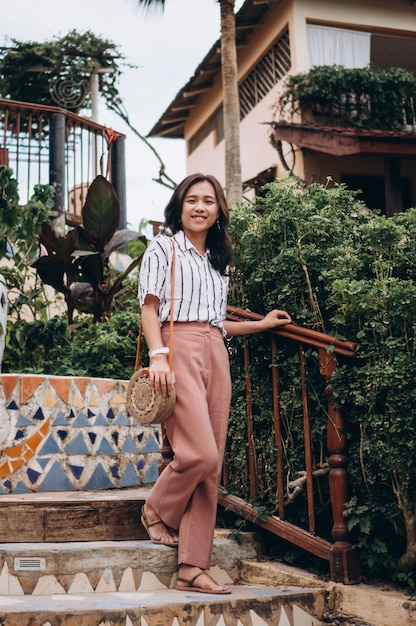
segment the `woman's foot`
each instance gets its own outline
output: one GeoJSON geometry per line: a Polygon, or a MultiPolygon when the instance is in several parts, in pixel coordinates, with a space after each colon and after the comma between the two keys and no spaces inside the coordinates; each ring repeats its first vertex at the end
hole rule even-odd
{"type": "Polygon", "coordinates": [[[142,507],[141,517],[141,521],[150,538],[153,543],[176,547],[178,544],[178,536],[175,532],[164,524],[164,523],[152,508],[147,504],[142,507]]]}
{"type": "Polygon", "coordinates": [[[179,568],[176,589],[180,591],[197,592],[202,593],[223,595],[226,594],[230,594],[231,592],[226,586],[216,583],[203,569],[185,564],[181,564],[179,568]]]}

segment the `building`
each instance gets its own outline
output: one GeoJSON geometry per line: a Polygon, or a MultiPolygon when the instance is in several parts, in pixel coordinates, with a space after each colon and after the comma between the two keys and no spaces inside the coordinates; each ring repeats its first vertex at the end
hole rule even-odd
{"type": "MultiPolygon", "coordinates": [[[[236,35],[240,98],[241,160],[245,194],[252,195],[265,182],[272,180],[289,169],[308,182],[326,182],[328,177],[363,191],[363,197],[370,208],[381,208],[387,215],[416,205],[416,118],[413,95],[410,99],[411,110],[403,120],[403,128],[382,130],[375,128],[361,132],[327,120],[306,120],[303,114],[289,124],[282,124],[273,131],[271,123],[278,112],[275,107],[287,76],[305,72],[315,66],[336,65],[348,68],[380,68],[399,67],[416,72],[416,4],[415,0],[294,0],[247,0],[236,15],[236,35]]],[[[187,172],[201,171],[214,173],[224,184],[224,149],[220,44],[217,40],[193,74],[148,134],[154,136],[185,139],[187,148],[187,172]]]]}

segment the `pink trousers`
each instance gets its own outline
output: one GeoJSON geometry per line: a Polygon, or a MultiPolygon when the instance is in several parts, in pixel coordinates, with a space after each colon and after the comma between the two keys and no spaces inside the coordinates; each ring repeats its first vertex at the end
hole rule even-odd
{"type": "MultiPolygon", "coordinates": [[[[218,490],[225,448],[231,396],[231,382],[228,355],[220,330],[205,323],[174,323],[173,344],[173,370],[175,374],[177,399],[173,415],[166,423],[167,436],[175,457],[159,476],[148,497],[148,501],[166,525],[179,530],[178,563],[184,563],[206,569],[210,567],[218,499],[218,490]]],[[[162,328],[163,341],[167,346],[169,337],[169,324],[164,324],[162,328]]]]}

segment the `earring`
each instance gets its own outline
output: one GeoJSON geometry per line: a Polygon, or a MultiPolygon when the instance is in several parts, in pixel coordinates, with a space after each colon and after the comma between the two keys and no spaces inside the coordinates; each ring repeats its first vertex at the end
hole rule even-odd
{"type": "Polygon", "coordinates": [[[218,230],[221,230],[221,226],[218,218],[216,221],[216,222],[218,230]]]}

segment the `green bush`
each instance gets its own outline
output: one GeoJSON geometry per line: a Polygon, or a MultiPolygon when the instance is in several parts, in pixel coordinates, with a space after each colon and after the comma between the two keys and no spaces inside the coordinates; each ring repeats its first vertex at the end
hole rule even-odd
{"type": "MultiPolygon", "coordinates": [[[[340,185],[303,185],[299,180],[290,179],[266,185],[267,194],[254,205],[245,204],[233,211],[230,227],[236,248],[239,269],[233,275],[231,298],[233,304],[243,303],[247,308],[262,313],[274,307],[288,310],[296,323],[359,343],[357,359],[340,362],[333,380],[336,403],[342,408],[346,424],[351,498],[346,513],[353,540],[359,548],[364,574],[370,577],[387,577],[413,586],[411,573],[416,563],[416,498],[415,494],[416,464],[414,450],[416,444],[415,329],[416,297],[416,209],[387,218],[366,209],[353,192],[340,185]]],[[[294,448],[285,447],[285,479],[293,479],[299,469],[299,400],[291,383],[283,393],[281,412],[287,442],[295,440],[294,448]]],[[[231,441],[228,460],[238,478],[237,489],[245,491],[241,449],[246,438],[244,412],[236,398],[230,425],[231,441]]],[[[317,399],[312,399],[314,463],[318,464],[325,454],[325,409],[316,405],[317,399]]],[[[256,447],[274,463],[275,451],[269,424],[256,433],[256,447]]],[[[264,424],[270,423],[270,407],[265,407],[264,386],[253,406],[264,424]]],[[[297,359],[282,349],[278,357],[281,371],[285,377],[297,359]]],[[[259,375],[269,381],[267,358],[251,338],[252,351],[265,366],[259,375]]],[[[266,466],[262,480],[265,499],[270,498],[269,507],[276,503],[274,489],[268,487],[266,466]]],[[[296,510],[289,513],[291,519],[304,515],[302,501],[297,501],[296,510]]],[[[319,381],[313,379],[312,368],[308,367],[309,383],[319,392],[319,381]]],[[[316,505],[325,508],[326,497],[316,505]]]]}

